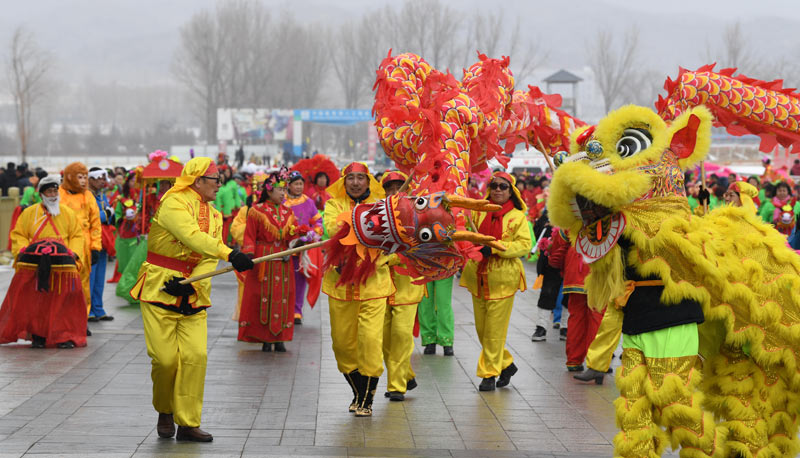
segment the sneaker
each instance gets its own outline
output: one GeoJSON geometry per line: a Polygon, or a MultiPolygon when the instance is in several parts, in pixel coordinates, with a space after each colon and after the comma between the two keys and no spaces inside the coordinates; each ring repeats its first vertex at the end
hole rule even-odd
{"type": "Polygon", "coordinates": [[[424,348],[423,354],[428,355],[434,355],[436,352],[436,343],[432,343],[430,344],[425,345],[425,350],[424,348]]]}
{"type": "Polygon", "coordinates": [[[531,338],[532,342],[545,341],[546,339],[546,331],[544,327],[538,326],[537,326],[535,331],[531,338]]]}
{"type": "Polygon", "coordinates": [[[560,322],[555,322],[552,327],[554,328],[552,329],[560,329],[561,325],[560,322]]]}
{"type": "Polygon", "coordinates": [[[559,339],[562,341],[566,341],[567,339],[567,329],[566,327],[559,329],[559,339]]]}
{"type": "Polygon", "coordinates": [[[583,372],[584,370],[584,366],[582,365],[570,366],[572,365],[567,365],[567,370],[570,372],[583,372]]]}

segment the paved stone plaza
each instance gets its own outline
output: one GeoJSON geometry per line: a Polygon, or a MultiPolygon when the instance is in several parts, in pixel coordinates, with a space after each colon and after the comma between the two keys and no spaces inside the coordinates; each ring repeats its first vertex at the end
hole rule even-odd
{"type": "MultiPolygon", "coordinates": [[[[124,306],[109,284],[106,289],[106,311],[117,318],[111,322],[91,323],[88,347],[70,350],[33,350],[27,344],[0,346],[0,458],[33,457],[250,457],[273,456],[595,457],[610,456],[615,432],[612,401],[618,394],[609,376],[604,386],[578,384],[564,369],[564,345],[551,330],[547,342],[531,343],[537,292],[518,293],[507,343],[520,369],[509,387],[480,394],[475,369],[479,351],[468,291],[455,286],[453,303],[456,317],[455,357],[444,357],[440,346],[436,356],[423,356],[419,346],[411,359],[420,387],[408,393],[405,402],[390,403],[383,395],[386,377],[381,380],[372,418],[357,418],[346,411],[353,395],[336,367],[331,347],[326,296],[322,295],[316,309],[309,311],[285,354],[260,352],[260,345],[236,342],[237,324],[230,319],[236,295],[235,277],[230,274],[214,279],[208,331],[208,365],[202,427],[214,435],[214,441],[205,445],[158,438],[155,429],[157,415],[151,404],[150,360],[147,356],[138,307],[124,306]]],[[[6,292],[12,273],[6,269],[0,273],[0,291],[6,292]]]]}

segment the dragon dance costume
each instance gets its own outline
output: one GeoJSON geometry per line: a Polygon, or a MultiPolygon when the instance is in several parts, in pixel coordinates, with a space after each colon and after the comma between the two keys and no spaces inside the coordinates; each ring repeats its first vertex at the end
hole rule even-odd
{"type": "MultiPolygon", "coordinates": [[[[413,329],[418,305],[423,298],[425,286],[412,283],[412,278],[404,272],[405,267],[400,262],[396,255],[390,262],[391,279],[396,291],[387,300],[384,318],[383,335],[383,353],[384,361],[387,371],[387,393],[390,399],[396,401],[402,401],[407,390],[416,386],[415,374],[411,365],[410,359],[414,349],[413,329]]],[[[385,190],[392,183],[404,183],[408,177],[401,172],[389,171],[382,176],[381,183],[385,190]]]]}
{"type": "MultiPolygon", "coordinates": [[[[332,345],[338,368],[344,375],[353,390],[354,398],[349,410],[363,416],[372,415],[371,406],[379,378],[383,371],[382,351],[383,324],[387,297],[396,292],[390,277],[387,255],[379,254],[377,269],[362,284],[357,280],[353,283],[343,281],[336,267],[326,270],[323,278],[322,291],[329,296],[329,305],[332,345]]],[[[323,222],[329,234],[335,234],[344,223],[341,219],[348,220],[356,204],[374,202],[383,197],[383,189],[370,173],[366,165],[355,162],[342,169],[341,177],[327,189],[332,197],[325,205],[323,222]],[[347,175],[353,173],[362,173],[368,175],[369,187],[363,195],[354,197],[347,194],[344,182],[347,175]]],[[[329,263],[335,265],[345,260],[332,258],[329,263]]]]}
{"type": "Polygon", "coordinates": [[[508,200],[500,211],[489,213],[473,213],[473,220],[480,233],[493,236],[505,246],[505,251],[499,251],[486,246],[488,252],[481,261],[469,260],[465,265],[460,284],[468,289],[472,295],[476,331],[482,348],[477,367],[477,376],[485,380],[490,378],[494,389],[494,378],[499,376],[506,380],[517,371],[513,362],[513,358],[505,346],[508,327],[516,291],[523,291],[527,289],[524,269],[520,258],[530,252],[531,240],[526,215],[527,211],[516,187],[514,178],[504,172],[495,172],[492,178],[506,180],[514,197],[508,200]]]}
{"type": "MultiPolygon", "coordinates": [[[[147,258],[140,268],[138,278],[130,293],[133,298],[140,301],[148,353],[152,361],[153,406],[159,413],[159,436],[161,432],[162,416],[173,416],[175,424],[185,428],[198,428],[201,421],[207,354],[207,315],[205,309],[211,306],[210,292],[211,282],[208,278],[179,288],[180,292],[168,293],[163,287],[173,283],[175,278],[194,276],[213,271],[216,267],[219,259],[230,259],[232,251],[222,241],[222,216],[191,187],[197,178],[215,173],[216,168],[209,158],[196,158],[187,162],[175,185],[163,197],[159,208],[151,225],[147,246],[147,258]]],[[[168,432],[163,437],[171,437],[168,432]]]]}

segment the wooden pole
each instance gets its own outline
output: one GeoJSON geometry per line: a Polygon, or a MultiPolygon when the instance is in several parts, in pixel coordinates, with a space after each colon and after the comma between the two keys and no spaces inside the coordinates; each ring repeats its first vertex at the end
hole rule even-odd
{"type": "Polygon", "coordinates": [[[708,213],[708,205],[710,197],[710,192],[707,188],[706,181],[706,175],[705,170],[704,161],[701,161],[700,166],[701,170],[702,184],[703,190],[709,193],[709,199],[705,200],[703,205],[704,207],[704,215],[708,213]]]}
{"type": "Polygon", "coordinates": [[[413,169],[412,169],[409,174],[407,178],[401,187],[398,191],[398,193],[401,193],[406,191],[409,187],[413,177],[414,177],[415,170],[413,169]]]}
{"type": "Polygon", "coordinates": [[[546,152],[543,144],[539,138],[537,136],[537,142],[541,152],[545,158],[551,170],[551,174],[555,172],[555,168],[551,158],[550,157],[546,152]]]}
{"type": "MultiPolygon", "coordinates": [[[[297,254],[311,249],[323,246],[327,241],[319,241],[310,244],[276,253],[253,259],[253,263],[257,264],[276,259],[297,254]]],[[[180,281],[180,284],[184,285],[204,279],[219,275],[234,270],[234,266],[228,266],[228,267],[196,276],[180,281]]]]}

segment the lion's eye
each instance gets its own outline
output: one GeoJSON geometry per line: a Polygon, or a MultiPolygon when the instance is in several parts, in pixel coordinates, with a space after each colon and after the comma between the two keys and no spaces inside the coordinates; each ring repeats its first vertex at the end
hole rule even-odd
{"type": "Polygon", "coordinates": [[[627,158],[650,147],[652,142],[652,137],[649,132],[643,129],[634,128],[624,129],[623,135],[617,143],[616,146],[617,153],[623,158],[627,158]]]}

